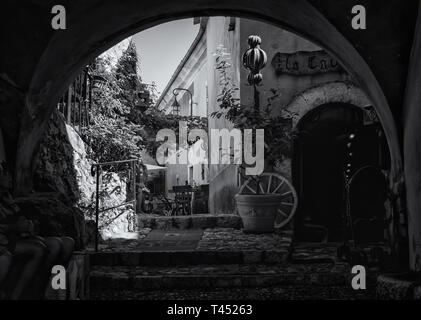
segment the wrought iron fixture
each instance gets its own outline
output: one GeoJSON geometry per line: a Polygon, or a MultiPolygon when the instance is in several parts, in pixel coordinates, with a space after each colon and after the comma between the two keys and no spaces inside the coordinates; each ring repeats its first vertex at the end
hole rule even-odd
{"type": "Polygon", "coordinates": [[[243,55],[243,66],[249,70],[249,74],[247,78],[249,84],[253,86],[254,90],[254,94],[255,106],[257,110],[260,106],[259,97],[259,93],[256,87],[263,81],[263,75],[259,72],[267,65],[267,55],[264,50],[260,49],[261,42],[261,38],[255,35],[251,35],[248,39],[248,43],[249,47],[243,55]]]}
{"type": "Polygon", "coordinates": [[[174,110],[177,110],[177,116],[179,113],[180,105],[177,100],[177,96],[179,93],[179,91],[183,91],[187,92],[190,96],[190,117],[193,118],[193,96],[192,92],[188,89],[184,88],[175,88],[174,90],[173,88],[174,101],[172,105],[173,111],[174,114],[174,110]]]}
{"type": "Polygon", "coordinates": [[[179,115],[180,109],[180,105],[177,100],[177,95],[174,95],[174,100],[172,104],[172,114],[175,115],[179,115]]]}

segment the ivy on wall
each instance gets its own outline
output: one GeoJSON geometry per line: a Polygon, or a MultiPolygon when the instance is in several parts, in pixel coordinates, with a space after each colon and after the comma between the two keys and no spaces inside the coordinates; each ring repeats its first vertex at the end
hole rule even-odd
{"type": "Polygon", "coordinates": [[[93,93],[93,105],[90,111],[91,122],[89,128],[83,132],[83,137],[90,147],[88,156],[94,161],[103,162],[108,162],[135,158],[139,160],[144,149],[153,156],[159,144],[155,140],[158,131],[165,128],[178,132],[179,121],[188,121],[188,128],[207,128],[207,118],[168,115],[156,108],[155,103],[159,95],[153,86],[143,84],[139,75],[138,59],[136,49],[133,43],[131,42],[118,61],[115,67],[112,67],[110,59],[99,57],[94,62],[94,68],[95,78],[100,80],[95,82],[93,93]],[[149,99],[145,102],[140,103],[138,93],[141,91],[148,91],[149,99]]]}

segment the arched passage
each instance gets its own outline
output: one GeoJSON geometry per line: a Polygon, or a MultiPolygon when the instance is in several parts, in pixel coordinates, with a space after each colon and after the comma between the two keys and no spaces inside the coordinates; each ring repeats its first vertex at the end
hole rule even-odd
{"type": "Polygon", "coordinates": [[[112,1],[90,1],[74,8],[68,15],[69,30],[53,33],[35,69],[27,92],[22,115],[16,162],[16,185],[21,194],[30,191],[32,174],[37,146],[46,126],[47,121],[60,95],[83,66],[100,53],[129,35],[168,20],[197,15],[228,15],[260,19],[296,33],[318,44],[336,58],[367,94],[375,107],[384,128],[391,152],[393,177],[397,179],[401,172],[401,161],[399,141],[395,124],[386,98],[377,80],[367,64],[350,42],[315,8],[306,0],[285,0],[281,1],[261,0],[242,1],[234,0],[214,0],[205,2],[190,0],[186,1],[176,0],[170,1],[158,0],[151,3],[132,0],[119,3],[112,1]]]}

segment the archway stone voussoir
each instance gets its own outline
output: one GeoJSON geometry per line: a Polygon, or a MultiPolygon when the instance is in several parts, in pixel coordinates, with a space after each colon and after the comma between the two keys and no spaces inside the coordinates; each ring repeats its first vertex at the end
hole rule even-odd
{"type": "Polygon", "coordinates": [[[324,104],[331,103],[348,103],[361,108],[371,105],[371,103],[369,99],[361,89],[351,83],[341,82],[330,82],[313,87],[302,92],[293,98],[291,102],[290,102],[285,109],[295,114],[293,121],[294,128],[302,118],[310,111],[324,104]]]}

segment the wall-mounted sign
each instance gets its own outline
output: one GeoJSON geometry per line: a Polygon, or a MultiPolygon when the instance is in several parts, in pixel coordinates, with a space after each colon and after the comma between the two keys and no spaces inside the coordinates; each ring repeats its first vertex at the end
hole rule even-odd
{"type": "Polygon", "coordinates": [[[306,51],[300,51],[292,54],[280,53],[281,52],[276,53],[272,60],[272,64],[277,74],[304,75],[310,75],[331,72],[342,72],[343,70],[338,61],[331,57],[324,51],[314,51],[310,52],[306,51]]]}

